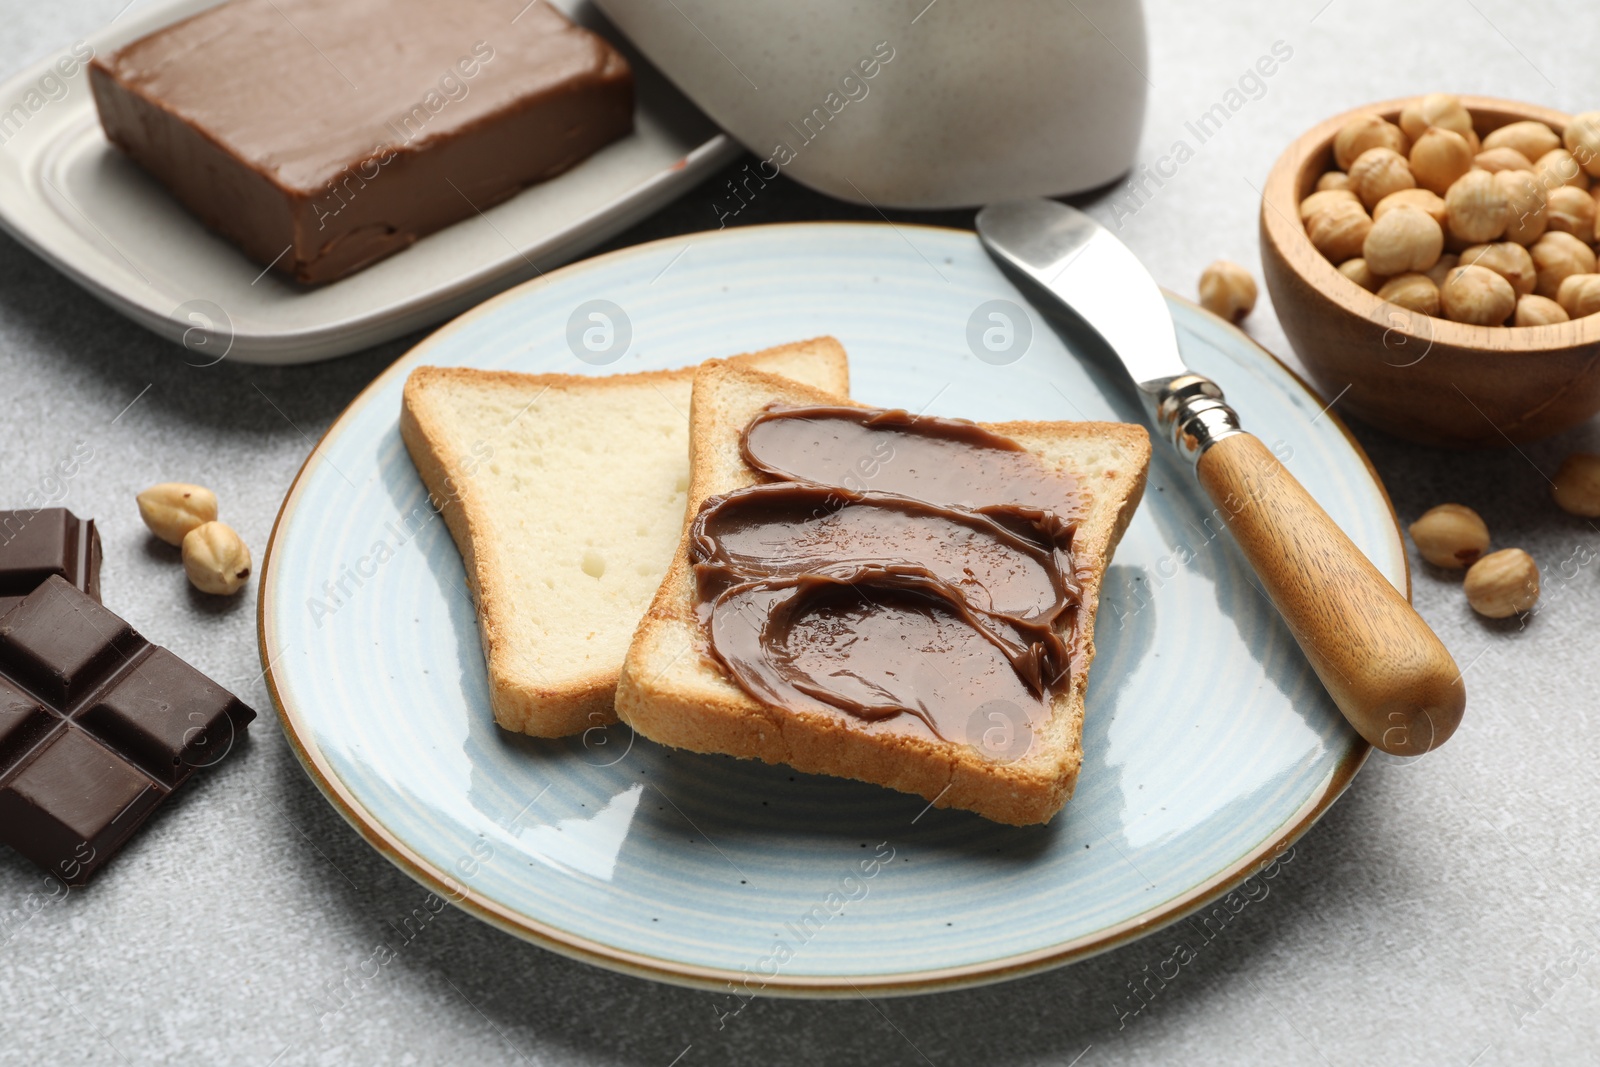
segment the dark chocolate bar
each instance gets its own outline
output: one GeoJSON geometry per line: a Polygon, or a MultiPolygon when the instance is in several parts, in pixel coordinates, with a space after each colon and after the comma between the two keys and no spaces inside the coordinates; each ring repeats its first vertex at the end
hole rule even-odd
{"type": "Polygon", "coordinates": [[[93,520],[81,520],[65,508],[43,508],[35,510],[0,511],[0,617],[52,575],[61,576],[94,599],[99,600],[99,573],[102,555],[100,540],[93,520]]]}
{"type": "Polygon", "coordinates": [[[0,840],[71,886],[83,885],[115,853],[147,817],[197,770],[225,757],[255,713],[231,694],[164,648],[152,645],[120,618],[60,576],[52,575],[0,620],[0,840]]]}

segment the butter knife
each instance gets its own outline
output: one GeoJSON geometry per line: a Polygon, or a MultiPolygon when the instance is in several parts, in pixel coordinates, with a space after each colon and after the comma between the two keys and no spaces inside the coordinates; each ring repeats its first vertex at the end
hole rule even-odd
{"type": "Polygon", "coordinates": [[[1442,744],[1458,726],[1466,703],[1461,673],[1445,646],[1412,607],[1259,439],[1244,430],[1217,384],[1183,365],[1170,312],[1159,286],[1127,246],[1086,214],[1055,201],[1038,199],[993,204],[978,213],[975,225],[982,243],[997,261],[1027,279],[1100,335],[1133,379],[1154,430],[1193,465],[1199,481],[1326,689],[1352,726],[1371,744],[1394,755],[1417,756],[1442,744]]]}

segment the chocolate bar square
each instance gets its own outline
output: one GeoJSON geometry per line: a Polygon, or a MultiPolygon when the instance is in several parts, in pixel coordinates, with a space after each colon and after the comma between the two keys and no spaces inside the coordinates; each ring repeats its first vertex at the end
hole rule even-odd
{"type": "Polygon", "coordinates": [[[573,166],[632,128],[633,79],[627,60],[605,40],[576,25],[548,3],[509,4],[501,0],[231,0],[93,60],[89,79],[105,135],[207,225],[259,262],[308,284],[341,278],[573,166]]]}
{"type": "Polygon", "coordinates": [[[57,577],[42,585],[0,620],[0,662],[5,664],[6,673],[25,684],[62,711],[114,668],[127,659],[140,640],[123,620],[57,577]]]}
{"type": "Polygon", "coordinates": [[[195,768],[210,765],[224,756],[234,741],[232,709],[238,702],[232,695],[166,649],[157,648],[117,680],[104,695],[78,717],[81,724],[116,745],[119,751],[135,759],[145,771],[169,786],[175,786],[195,768]]]}
{"type": "Polygon", "coordinates": [[[71,886],[74,875],[83,874],[114,852],[161,800],[164,792],[125,760],[72,725],[66,725],[36,751],[31,760],[0,787],[0,823],[4,823],[7,843],[43,868],[57,872],[71,886]]]}
{"type": "Polygon", "coordinates": [[[100,596],[99,573],[102,555],[100,540],[93,520],[80,520],[66,508],[44,508],[36,510],[0,511],[0,617],[52,575],[60,575],[98,601],[100,596]]]}
{"type": "Polygon", "coordinates": [[[153,646],[124,622],[60,576],[54,574],[0,621],[0,839],[71,885],[81,885],[108,861],[151,812],[197,770],[223,759],[255,713],[227,691],[165,649],[153,646]]]}

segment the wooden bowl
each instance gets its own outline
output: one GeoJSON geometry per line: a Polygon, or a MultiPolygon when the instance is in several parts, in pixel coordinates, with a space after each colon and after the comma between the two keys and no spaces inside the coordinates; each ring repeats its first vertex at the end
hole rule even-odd
{"type": "MultiPolygon", "coordinates": [[[[1538,327],[1475,326],[1414,313],[1383,301],[1345,277],[1313,246],[1300,219],[1298,205],[1325,171],[1334,168],[1331,145],[1338,130],[1357,114],[1374,112],[1396,122],[1401,109],[1421,99],[1405,98],[1365,106],[1327,120],[1296,140],[1275,163],[1264,190],[1260,224],[1261,255],[1266,284],[1287,337],[1326,398],[1340,397],[1340,411],[1412,442],[1453,447],[1500,447],[1551,436],[1585,421],[1600,410],[1600,315],[1538,327]]],[[[1514,121],[1536,118],[1561,133],[1571,116],[1536,106],[1485,97],[1462,96],[1480,136],[1514,121]]]]}

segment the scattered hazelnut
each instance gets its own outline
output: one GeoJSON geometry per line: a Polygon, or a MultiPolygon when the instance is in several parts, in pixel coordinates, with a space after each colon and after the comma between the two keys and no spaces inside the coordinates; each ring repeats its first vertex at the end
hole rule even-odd
{"type": "Polygon", "coordinates": [[[1505,147],[1516,151],[1528,160],[1537,160],[1549,152],[1561,147],[1561,138],[1545,123],[1534,120],[1526,120],[1511,123],[1492,131],[1483,138],[1482,144],[1485,151],[1505,147]]]}
{"type": "Polygon", "coordinates": [[[1475,510],[1459,504],[1447,503],[1431,508],[1408,527],[1412,539],[1423,558],[1434,565],[1450,569],[1464,569],[1478,560],[1490,545],[1490,536],[1486,524],[1475,510]]]}
{"type": "Polygon", "coordinates": [[[1403,131],[1414,140],[1421,137],[1428,127],[1436,127],[1450,130],[1476,141],[1471,115],[1454,94],[1432,93],[1427,95],[1417,104],[1403,109],[1399,123],[1403,131]]]}
{"type": "Polygon", "coordinates": [[[1587,190],[1590,184],[1589,176],[1565,148],[1556,148],[1535,160],[1535,170],[1540,176],[1541,181],[1547,188],[1570,187],[1587,190]]]}
{"type": "Polygon", "coordinates": [[[1531,170],[1506,170],[1494,174],[1495,183],[1505,195],[1508,206],[1507,224],[1504,239],[1522,245],[1530,245],[1544,233],[1547,225],[1548,192],[1539,183],[1531,170]]]}
{"type": "Polygon", "coordinates": [[[1591,176],[1600,176],[1600,110],[1577,115],[1566,127],[1563,136],[1564,145],[1585,172],[1591,176]]]}
{"type": "Polygon", "coordinates": [[[1596,255],[1587,244],[1570,234],[1559,232],[1546,232],[1530,249],[1537,273],[1536,294],[1557,299],[1561,282],[1570,275],[1595,273],[1596,269],[1596,255]]]}
{"type": "Polygon", "coordinates": [[[1382,280],[1374,274],[1363,258],[1358,257],[1344,261],[1336,268],[1339,272],[1364,289],[1375,292],[1382,280]]]}
{"type": "Polygon", "coordinates": [[[1233,262],[1219,259],[1210,264],[1202,273],[1198,286],[1201,304],[1206,309],[1230,321],[1236,321],[1249,314],[1255,305],[1258,293],[1255,281],[1245,268],[1233,262]]]}
{"type": "Polygon", "coordinates": [[[1536,282],[1536,271],[1532,257],[1525,247],[1511,242],[1496,243],[1472,246],[1460,253],[1459,264],[1481,266],[1489,269],[1506,279],[1519,296],[1533,292],[1536,282]]]}
{"type": "Polygon", "coordinates": [[[1359,203],[1332,203],[1307,221],[1307,232],[1312,243],[1323,255],[1336,264],[1361,254],[1362,246],[1372,225],[1371,219],[1359,203]]]}
{"type": "Polygon", "coordinates": [[[1433,265],[1441,255],[1443,244],[1443,231],[1437,222],[1421,209],[1401,204],[1387,212],[1373,223],[1363,244],[1362,255],[1371,270],[1379,276],[1391,276],[1404,273],[1424,271],[1433,265]]]}
{"type": "Polygon", "coordinates": [[[1596,202],[1588,191],[1574,186],[1560,185],[1548,192],[1547,230],[1569,233],[1584,241],[1593,240],[1596,230],[1596,202]]]}
{"type": "Polygon", "coordinates": [[[1383,147],[1402,154],[1409,148],[1409,139],[1399,127],[1375,114],[1362,114],[1349,121],[1336,135],[1334,141],[1334,156],[1338,167],[1347,171],[1358,157],[1370,148],[1383,147]]]}
{"type": "Polygon", "coordinates": [[[1441,196],[1424,188],[1412,188],[1398,191],[1387,196],[1376,205],[1372,213],[1374,223],[1393,208],[1404,205],[1417,208],[1427,213],[1442,227],[1446,224],[1447,218],[1445,203],[1441,196]]]}
{"type": "Polygon", "coordinates": [[[1513,325],[1521,327],[1546,325],[1569,321],[1570,317],[1556,301],[1538,295],[1528,294],[1519,297],[1514,314],[1513,325]]]}
{"type": "Polygon", "coordinates": [[[1454,236],[1471,244],[1493,241],[1503,234],[1509,221],[1509,205],[1504,191],[1496,182],[1493,175],[1484,171],[1473,170],[1463,175],[1450,186],[1445,195],[1449,230],[1454,236]]]}
{"type": "Polygon", "coordinates": [[[217,519],[218,503],[215,494],[201,486],[182,483],[162,483],[151,487],[138,494],[136,498],[141,518],[150,531],[162,541],[175,546],[181,544],[189,531],[202,524],[217,519]]]}
{"type": "Polygon", "coordinates": [[[1566,512],[1583,517],[1600,517],[1600,455],[1585,453],[1571,453],[1564,459],[1554,479],[1552,494],[1557,505],[1566,512]]]}
{"type": "Polygon", "coordinates": [[[1390,278],[1375,294],[1384,301],[1417,313],[1430,316],[1438,316],[1440,308],[1440,299],[1438,287],[1425,273],[1406,273],[1390,278]]]}
{"type": "Polygon", "coordinates": [[[1320,176],[1316,184],[1316,191],[1324,191],[1348,189],[1348,176],[1341,171],[1329,171],[1320,176]]]}
{"type": "Polygon", "coordinates": [[[1320,190],[1309,195],[1301,202],[1299,208],[1302,221],[1308,221],[1315,215],[1335,203],[1346,202],[1359,205],[1360,201],[1350,189],[1336,189],[1334,190],[1320,190]]]}
{"type": "Polygon", "coordinates": [[[1600,274],[1572,274],[1563,279],[1558,290],[1556,301],[1571,319],[1582,318],[1600,311],[1600,274]]]}
{"type": "Polygon", "coordinates": [[[1484,267],[1468,265],[1453,268],[1440,290],[1441,305],[1446,317],[1454,321],[1484,326],[1501,324],[1514,312],[1516,295],[1509,282],[1494,272],[1484,267]]]}
{"type": "Polygon", "coordinates": [[[1484,556],[1471,566],[1466,575],[1463,585],[1469,604],[1478,613],[1491,618],[1505,618],[1528,611],[1537,603],[1540,590],[1538,567],[1532,557],[1519,548],[1506,548],[1484,556]]]}
{"type": "Polygon", "coordinates": [[[1526,156],[1512,148],[1502,147],[1481,151],[1474,158],[1474,168],[1496,173],[1509,170],[1532,170],[1534,164],[1526,156]]]}
{"type": "Polygon", "coordinates": [[[1351,163],[1348,173],[1350,187],[1369,210],[1387,195],[1416,185],[1405,157],[1389,147],[1374,147],[1366,150],[1351,163]]]}
{"type": "Polygon", "coordinates": [[[235,594],[246,582],[251,572],[251,558],[247,546],[232,528],[221,522],[208,521],[190,530],[182,541],[182,559],[188,579],[200,591],[217,595],[235,594]]]}

